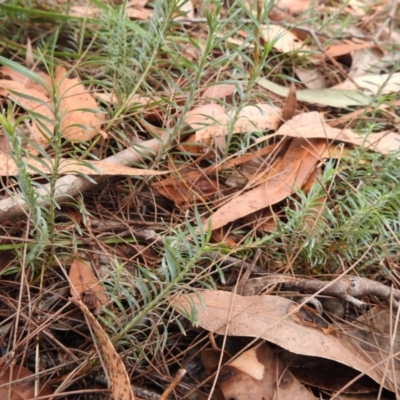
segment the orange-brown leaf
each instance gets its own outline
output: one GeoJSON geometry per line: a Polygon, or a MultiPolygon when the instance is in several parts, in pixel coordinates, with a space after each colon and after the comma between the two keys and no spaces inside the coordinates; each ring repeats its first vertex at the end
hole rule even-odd
{"type": "MultiPolygon", "coordinates": [[[[5,76],[7,76],[14,82],[20,83],[25,89],[32,89],[40,92],[47,95],[47,89],[41,85],[35,82],[23,75],[5,66],[0,67],[0,72],[5,76]]],[[[40,77],[50,89],[51,86],[51,80],[49,76],[45,73],[41,71],[34,71],[36,75],[40,77]]]]}
{"type": "Polygon", "coordinates": [[[290,86],[288,94],[285,100],[285,102],[282,108],[282,121],[285,122],[291,119],[295,114],[297,106],[296,89],[296,85],[292,82],[290,86]]]}
{"type": "Polygon", "coordinates": [[[97,320],[85,305],[79,300],[72,298],[71,301],[81,309],[94,333],[103,356],[103,364],[104,364],[108,380],[113,396],[112,398],[116,400],[133,400],[135,399],[129,377],[124,364],[121,358],[106,333],[97,320]]]}
{"type": "MultiPolygon", "coordinates": [[[[265,183],[233,199],[219,209],[210,217],[211,221],[211,228],[216,229],[258,210],[277,203],[283,200],[290,195],[297,189],[302,187],[309,175],[314,169],[322,154],[326,145],[325,140],[308,141],[301,139],[297,139],[292,142],[284,157],[275,165],[265,183]]],[[[209,220],[205,222],[204,227],[207,228],[209,224],[209,220]]]]}
{"type": "MultiPolygon", "coordinates": [[[[10,99],[20,104],[26,111],[34,113],[38,115],[32,122],[30,136],[30,140],[37,144],[44,149],[48,147],[49,141],[52,137],[54,129],[53,122],[54,118],[53,107],[47,95],[35,89],[25,88],[21,88],[21,90],[16,89],[16,92],[30,96],[33,98],[37,99],[37,101],[20,96],[17,94],[10,92],[10,99]]],[[[39,153],[29,146],[28,149],[30,153],[35,155],[39,153]]]]}
{"type": "Polygon", "coordinates": [[[101,126],[106,119],[98,107],[94,98],[86,89],[78,78],[69,78],[66,69],[58,65],[55,70],[55,78],[58,88],[60,99],[60,111],[62,116],[61,125],[62,134],[64,138],[71,140],[87,141],[91,139],[96,135],[101,132],[101,126]]]}
{"type": "Polygon", "coordinates": [[[89,264],[86,262],[77,258],[75,258],[71,266],[69,273],[70,288],[70,292],[73,297],[77,297],[81,296],[85,292],[89,292],[93,293],[97,300],[97,304],[94,305],[94,308],[98,308],[99,306],[104,305],[107,301],[107,297],[105,293],[104,287],[100,284],[98,279],[94,274],[89,264]]]}
{"type": "Polygon", "coordinates": [[[22,366],[14,365],[6,366],[4,363],[0,365],[0,399],[21,400],[31,400],[35,399],[39,396],[48,396],[53,393],[50,387],[46,384],[39,384],[39,393],[35,393],[35,387],[36,379],[34,374],[26,368],[22,366]],[[13,384],[14,381],[30,377],[33,379],[15,384],[13,384]]]}

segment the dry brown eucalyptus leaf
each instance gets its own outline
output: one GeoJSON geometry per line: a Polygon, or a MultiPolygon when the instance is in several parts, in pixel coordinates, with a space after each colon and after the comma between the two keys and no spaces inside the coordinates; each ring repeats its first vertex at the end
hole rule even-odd
{"type": "MultiPolygon", "coordinates": [[[[275,130],[278,128],[280,121],[280,109],[265,103],[258,103],[260,104],[249,105],[242,108],[239,113],[233,129],[233,133],[243,133],[255,131],[262,132],[266,130],[275,130]]],[[[235,112],[231,111],[228,115],[231,119],[235,116],[235,112]]]]}
{"type": "Polygon", "coordinates": [[[331,88],[333,89],[346,90],[355,90],[360,89],[364,91],[368,94],[375,95],[379,93],[381,95],[389,93],[397,93],[400,88],[400,73],[391,73],[389,74],[385,74],[365,75],[354,78],[353,77],[353,81],[347,80],[331,88]]]}
{"type": "Polygon", "coordinates": [[[233,118],[237,118],[231,132],[235,134],[240,133],[270,130],[276,130],[279,126],[281,110],[277,107],[274,107],[269,104],[263,103],[245,106],[240,111],[236,116],[236,111],[226,112],[221,105],[214,103],[203,105],[189,111],[185,116],[185,122],[195,130],[196,142],[206,142],[212,139],[220,138],[226,135],[230,124],[233,118]]]}
{"type": "Polygon", "coordinates": [[[60,111],[62,115],[61,126],[62,134],[64,138],[71,140],[88,141],[101,132],[101,126],[105,120],[105,116],[98,107],[94,98],[87,90],[78,78],[69,78],[66,69],[58,65],[55,70],[55,79],[58,86],[58,93],[60,97],[60,111]]]}
{"type": "Polygon", "coordinates": [[[256,211],[277,203],[285,199],[297,189],[301,188],[315,168],[325,148],[326,144],[324,140],[308,141],[301,139],[297,139],[292,142],[283,158],[270,169],[262,178],[264,182],[253,189],[233,199],[218,209],[204,224],[205,230],[211,224],[211,229],[216,229],[256,211]]]}
{"type": "MultiPolygon", "coordinates": [[[[376,133],[367,135],[363,134],[359,134],[349,129],[340,129],[330,127],[324,120],[320,113],[314,111],[302,114],[296,116],[282,125],[274,135],[279,136],[284,136],[307,139],[324,138],[327,140],[334,140],[354,144],[384,154],[389,154],[398,151],[400,147],[400,135],[394,132],[388,132],[376,133]]],[[[272,135],[258,139],[259,142],[270,139],[272,135]]]]}
{"type": "Polygon", "coordinates": [[[302,12],[310,8],[310,6],[311,0],[295,0],[297,1],[289,0],[278,0],[274,2],[275,6],[288,11],[293,14],[297,13],[302,12]]]}
{"type": "Polygon", "coordinates": [[[70,298],[71,302],[81,309],[90,327],[94,333],[103,356],[103,361],[111,390],[113,395],[113,400],[135,400],[130,380],[123,362],[106,333],[96,319],[83,302],[74,298],[70,298]]]}
{"type": "MultiPolygon", "coordinates": [[[[11,78],[7,81],[6,79],[2,80],[0,86],[7,85],[7,83],[13,82],[21,84],[22,87],[26,89],[32,89],[40,92],[43,94],[48,95],[46,88],[23,75],[5,66],[0,66],[0,72],[3,76],[11,78]]],[[[34,73],[42,79],[49,89],[51,86],[51,80],[49,76],[45,73],[41,71],[34,71],[34,73]]],[[[12,89],[12,87],[9,88],[12,89]]]]}
{"type": "Polygon", "coordinates": [[[294,67],[294,71],[296,75],[299,79],[305,86],[308,89],[316,90],[323,89],[328,87],[325,74],[321,70],[319,67],[315,66],[316,67],[309,67],[305,68],[301,67],[294,67]]]}
{"type": "MultiPolygon", "coordinates": [[[[2,80],[0,84],[2,88],[9,96],[11,100],[21,105],[27,112],[31,112],[38,116],[37,118],[31,122],[29,136],[30,140],[38,145],[42,148],[47,148],[49,142],[46,136],[50,136],[50,140],[54,129],[53,123],[54,117],[52,105],[48,97],[48,95],[36,89],[36,86],[30,87],[25,87],[23,84],[16,81],[6,80],[2,80]],[[24,97],[23,95],[31,96],[29,99],[24,97]]],[[[31,154],[37,155],[38,151],[30,147],[28,149],[31,154]]]]}

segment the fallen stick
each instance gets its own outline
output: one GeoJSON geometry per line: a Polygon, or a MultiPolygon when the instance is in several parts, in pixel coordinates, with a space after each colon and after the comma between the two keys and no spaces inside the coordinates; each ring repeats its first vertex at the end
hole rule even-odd
{"type": "Polygon", "coordinates": [[[243,295],[249,296],[258,294],[269,287],[280,283],[285,290],[296,290],[303,291],[307,293],[315,293],[320,292],[324,295],[328,295],[345,300],[353,304],[358,308],[365,309],[366,303],[356,298],[367,296],[375,296],[379,299],[388,302],[393,301],[394,307],[398,308],[398,300],[400,300],[400,290],[388,287],[381,283],[365,278],[354,276],[344,276],[337,280],[332,282],[321,281],[313,279],[308,279],[292,277],[284,275],[275,275],[265,277],[250,279],[244,288],[243,295]]]}
{"type": "MultiPolygon", "coordinates": [[[[108,179],[108,175],[97,176],[92,178],[94,182],[88,180],[82,176],[67,175],[57,179],[54,199],[49,199],[48,196],[50,185],[46,184],[36,190],[39,200],[41,206],[49,204],[50,200],[59,203],[69,200],[73,197],[90,189],[95,185],[103,182],[108,179]]],[[[145,156],[156,156],[164,145],[163,139],[152,139],[143,142],[132,148],[126,149],[118,153],[103,160],[104,163],[116,164],[124,166],[130,166],[138,162],[143,160],[145,156]]],[[[0,201],[0,222],[11,219],[20,217],[26,214],[29,209],[29,205],[21,195],[15,195],[0,201]]]]}

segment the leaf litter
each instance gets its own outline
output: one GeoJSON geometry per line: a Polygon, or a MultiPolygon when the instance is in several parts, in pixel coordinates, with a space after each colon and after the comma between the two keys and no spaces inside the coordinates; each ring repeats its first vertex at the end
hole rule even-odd
{"type": "Polygon", "coordinates": [[[314,395],[299,382],[278,358],[270,347],[265,342],[245,352],[236,359],[221,368],[219,387],[225,399],[235,398],[239,400],[254,399],[265,399],[271,400],[279,396],[279,399],[287,400],[295,398],[301,398],[305,400],[315,399],[314,395]]]}
{"type": "MultiPolygon", "coordinates": [[[[38,182],[56,166],[51,140],[56,126],[65,141],[55,176],[67,174],[48,187],[39,188],[40,207],[48,207],[47,194],[64,189],[57,201],[61,201],[57,233],[74,232],[73,246],[85,254],[83,262],[72,249],[63,260],[55,258],[69,280],[72,301],[81,311],[94,335],[114,399],[188,397],[188,385],[205,392],[211,388],[194,384],[205,376],[195,374],[181,386],[182,371],[206,368],[196,361],[197,342],[164,352],[151,347],[152,340],[167,331],[161,323],[167,311],[149,312],[141,323],[141,329],[124,336],[124,362],[106,330],[116,336],[135,318],[136,306],[144,307],[146,296],[145,284],[158,294],[160,272],[154,268],[160,257],[153,247],[168,248],[168,235],[190,214],[204,230],[211,229],[210,236],[236,251],[252,237],[262,241],[265,233],[278,236],[282,249],[289,239],[280,233],[280,224],[295,207],[296,199],[311,192],[323,174],[326,160],[340,162],[351,157],[350,149],[355,147],[387,156],[398,155],[399,141],[395,103],[389,98],[397,93],[400,82],[397,70],[387,73],[397,60],[385,47],[376,45],[394,35],[375,3],[366,14],[365,5],[354,0],[343,6],[344,13],[363,17],[359,26],[345,28],[340,35],[330,37],[332,25],[318,31],[300,14],[312,7],[309,1],[291,2],[280,0],[269,11],[271,24],[260,25],[259,44],[271,47],[271,63],[251,83],[247,74],[236,74],[243,60],[255,60],[256,47],[249,27],[229,32],[227,24],[216,36],[224,45],[213,49],[215,55],[224,56],[222,49],[240,49],[234,62],[215,72],[209,63],[191,101],[186,103],[188,76],[167,80],[149,78],[147,93],[126,93],[128,115],[119,114],[116,92],[81,82],[80,67],[67,68],[59,65],[49,72],[55,80],[35,66],[35,42],[28,39],[25,66],[34,70],[37,78],[9,61],[1,68],[0,93],[4,104],[10,101],[13,119],[24,117],[22,142],[30,155],[16,158],[8,136],[1,132],[0,174],[12,187],[23,162],[28,175],[39,175],[38,182]],[[387,122],[371,133],[361,133],[355,123],[376,110],[386,112],[387,122]],[[73,197],[78,197],[82,216],[71,224],[65,223],[65,210],[73,197]],[[94,158],[78,160],[67,158],[76,142],[97,154],[94,158]],[[157,393],[133,395],[131,378],[157,388],[157,393]],[[146,189],[127,190],[134,178],[141,181],[146,189]],[[95,183],[105,183],[92,200],[88,194],[95,183]],[[96,318],[101,312],[111,317],[102,327],[96,318]],[[178,120],[183,122],[173,140],[169,136],[178,120]],[[136,337],[143,339],[138,358],[136,337]],[[250,97],[243,96],[250,86],[250,97]],[[106,175],[117,177],[112,183],[106,175]],[[96,265],[97,277],[90,266],[96,265]]],[[[208,340],[215,351],[217,336],[227,336],[227,351],[217,348],[220,360],[206,375],[209,380],[216,374],[214,394],[218,400],[254,398],[316,398],[303,384],[328,391],[337,399],[344,393],[378,392],[380,385],[389,392],[398,393],[397,319],[398,291],[382,283],[352,275],[325,281],[287,276],[302,249],[300,234],[298,254],[280,254],[287,264],[268,259],[275,249],[267,246],[261,265],[250,265],[235,254],[219,258],[207,252],[207,259],[222,265],[231,279],[229,285],[234,288],[245,268],[243,296],[218,289],[183,296],[195,279],[172,295],[169,304],[185,317],[193,311],[201,328],[219,335],[208,340]],[[336,309],[352,304],[359,314],[354,318],[319,312],[318,301],[327,309],[329,302],[318,295],[322,293],[338,301],[336,309]],[[239,339],[255,338],[242,354],[237,355],[239,339]],[[335,384],[318,377],[319,369],[327,375],[342,375],[335,384]],[[314,379],[296,373],[294,364],[312,372],[314,379]],[[376,384],[357,380],[362,375],[370,377],[376,384]],[[261,289],[271,293],[277,285],[276,295],[259,295],[261,289]],[[270,271],[286,271],[278,280],[270,271]],[[266,277],[249,277],[261,271],[266,277]]],[[[202,28],[201,5],[188,1],[180,3],[172,15],[174,27],[163,39],[163,51],[171,45],[187,62],[201,59],[207,32],[202,28]]],[[[0,217],[11,234],[7,246],[23,231],[32,240],[33,230],[14,223],[32,212],[18,192],[4,190],[5,198],[0,198],[0,217]]],[[[301,222],[301,232],[319,245],[317,224],[330,200],[331,185],[319,196],[301,222]]],[[[115,10],[133,20],[153,19],[153,4],[146,1],[129,1],[123,8],[115,2],[115,10]]],[[[65,12],[95,23],[104,8],[74,4],[65,12]]],[[[2,364],[4,391],[13,387],[18,398],[33,398],[32,387],[26,396],[8,366],[2,364]]],[[[55,341],[49,348],[63,348],[69,362],[89,366],[90,351],[77,362],[75,350],[80,354],[83,344],[72,351],[55,341]]],[[[336,12],[330,3],[313,2],[313,11],[322,17],[336,12]]],[[[51,322],[58,319],[56,311],[49,318],[47,337],[56,337],[59,327],[51,322]]],[[[52,298],[28,303],[44,311],[58,296],[52,294],[52,298]]],[[[172,57],[169,53],[154,61],[154,70],[163,68],[172,57]]],[[[201,276],[205,261],[201,259],[195,273],[201,276]]],[[[22,372],[24,358],[19,356],[16,370],[22,372]]],[[[253,13],[255,4],[245,3],[246,12],[253,13]]],[[[66,320],[75,330],[76,317],[66,320]]],[[[77,379],[77,364],[70,381],[77,379]]],[[[230,15],[224,5],[222,19],[230,15]]],[[[60,241],[60,249],[64,250],[66,241],[60,241]]]]}
{"type": "Polygon", "coordinates": [[[325,358],[342,363],[368,375],[378,383],[383,385],[390,390],[394,390],[396,378],[391,366],[391,361],[387,359],[385,364],[379,363],[375,364],[375,360],[354,342],[351,336],[347,336],[345,332],[338,331],[337,335],[327,334],[317,325],[311,327],[308,321],[304,322],[290,316],[301,307],[297,303],[278,296],[242,296],[223,291],[207,291],[194,295],[181,296],[173,301],[173,307],[185,316],[189,315],[194,306],[196,310],[197,325],[211,332],[231,336],[246,336],[262,338],[296,354],[325,358]]]}

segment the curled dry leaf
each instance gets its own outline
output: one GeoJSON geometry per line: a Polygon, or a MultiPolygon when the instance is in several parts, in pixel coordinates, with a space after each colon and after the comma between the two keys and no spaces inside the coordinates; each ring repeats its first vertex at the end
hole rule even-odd
{"type": "Polygon", "coordinates": [[[196,309],[197,325],[211,332],[231,336],[258,337],[269,341],[293,353],[333,360],[348,366],[369,376],[378,383],[390,390],[395,390],[400,377],[397,370],[393,369],[390,357],[385,359],[385,362],[377,363],[375,358],[358,346],[351,337],[344,334],[336,335],[323,333],[323,331],[291,317],[289,310],[293,308],[292,313],[300,306],[292,301],[278,296],[255,296],[243,297],[230,292],[220,291],[203,291],[195,294],[178,296],[171,305],[184,316],[191,315],[194,307],[196,309]]]}
{"type": "Polygon", "coordinates": [[[94,333],[103,356],[103,363],[105,367],[108,380],[113,396],[113,400],[133,400],[135,399],[129,377],[124,364],[108,336],[99,323],[83,302],[72,297],[70,301],[78,307],[80,308],[94,333]]]}
{"type": "Polygon", "coordinates": [[[2,79],[0,81],[0,95],[5,97],[9,95],[12,91],[16,91],[20,92],[25,89],[23,83],[15,81],[2,79]]]}
{"type": "MultiPolygon", "coordinates": [[[[274,130],[278,128],[280,121],[280,117],[281,109],[273,107],[269,104],[262,104],[249,105],[242,108],[239,113],[235,124],[233,133],[260,132],[267,130],[274,130]]],[[[228,115],[232,118],[234,117],[234,113],[232,110],[228,115]]]]}
{"type": "Polygon", "coordinates": [[[230,121],[228,116],[225,112],[225,109],[220,105],[213,103],[211,104],[203,105],[187,112],[185,116],[185,123],[189,124],[196,132],[196,141],[198,142],[207,141],[213,138],[221,137],[226,134],[226,127],[230,121]]]}
{"type": "Polygon", "coordinates": [[[127,16],[132,19],[145,20],[147,20],[151,18],[153,14],[153,11],[149,9],[145,8],[138,8],[132,7],[134,8],[127,8],[126,11],[127,16]]]}
{"type": "MultiPolygon", "coordinates": [[[[22,85],[23,88],[28,89],[33,89],[44,94],[47,94],[47,91],[45,87],[35,82],[23,75],[17,72],[6,66],[2,66],[0,69],[1,74],[10,78],[11,81],[7,80],[1,80],[2,84],[7,85],[7,82],[16,82],[22,85]]],[[[35,71],[35,74],[41,78],[48,87],[51,87],[51,80],[48,75],[41,71],[35,71]]]]}
{"type": "Polygon", "coordinates": [[[365,48],[356,50],[351,53],[351,64],[350,68],[348,72],[348,76],[352,78],[361,77],[367,75],[372,71],[386,70],[388,63],[395,63],[395,60],[387,60],[382,54],[382,52],[379,48],[375,47],[373,48],[365,48]]]}
{"type": "Polygon", "coordinates": [[[126,7],[140,8],[144,8],[148,2],[148,0],[130,0],[126,5],[126,7]]]}
{"type": "Polygon", "coordinates": [[[315,90],[324,89],[328,86],[325,75],[319,67],[310,67],[306,68],[300,67],[295,67],[294,70],[295,74],[306,87],[308,89],[315,90]]]}
{"type": "Polygon", "coordinates": [[[42,396],[49,396],[53,393],[48,384],[40,384],[38,393],[35,392],[35,384],[36,380],[34,374],[24,367],[15,365],[16,366],[6,366],[3,362],[0,366],[0,398],[6,400],[6,399],[13,400],[32,400],[42,396]],[[13,383],[14,381],[23,380],[21,383],[13,383]],[[30,379],[24,379],[26,378],[32,378],[30,379]]]}
{"type": "Polygon", "coordinates": [[[99,8],[91,4],[87,4],[82,6],[76,5],[74,5],[69,8],[69,15],[74,16],[85,18],[93,18],[97,17],[100,12],[99,8]]]}
{"type": "Polygon", "coordinates": [[[354,51],[362,49],[367,48],[375,47],[377,45],[372,41],[359,43],[348,40],[341,43],[329,46],[326,50],[325,49],[327,55],[331,57],[337,57],[348,54],[352,53],[354,51]]]}
{"type": "MultiPolygon", "coordinates": [[[[67,77],[67,73],[64,67],[57,66],[55,70],[55,79],[61,99],[60,104],[60,111],[62,116],[61,123],[61,127],[63,136],[71,140],[89,140],[99,133],[102,133],[100,129],[104,120],[104,116],[98,107],[93,96],[87,91],[78,78],[72,79],[67,77]]],[[[51,82],[49,76],[41,72],[34,72],[47,84],[46,88],[26,78],[22,75],[4,66],[1,71],[4,75],[9,76],[11,80],[1,80],[1,86],[3,94],[7,93],[13,101],[17,102],[26,110],[34,114],[36,118],[32,121],[32,125],[30,135],[30,139],[43,148],[48,147],[48,140],[46,136],[51,139],[54,129],[54,107],[51,101],[47,90],[51,90],[51,82]]],[[[27,148],[31,153],[36,155],[39,152],[32,148],[27,148]]]]}
{"type": "Polygon", "coordinates": [[[148,169],[143,169],[130,167],[118,164],[114,164],[104,161],[94,161],[86,162],[75,160],[61,159],[59,171],[58,170],[59,175],[66,174],[106,175],[131,176],[150,176],[167,174],[169,171],[160,171],[148,169]]]}
{"type": "MultiPolygon", "coordinates": [[[[151,106],[151,104],[161,101],[161,97],[156,95],[150,96],[139,95],[135,95],[130,97],[129,102],[125,105],[126,107],[131,106],[142,106],[144,107],[151,106]]],[[[118,104],[118,100],[114,93],[94,93],[94,96],[98,99],[106,103],[118,104]]]]}
{"type": "Polygon", "coordinates": [[[27,39],[26,48],[25,63],[28,68],[32,68],[33,67],[35,62],[33,52],[31,39],[30,41],[29,36],[27,39]]]}

